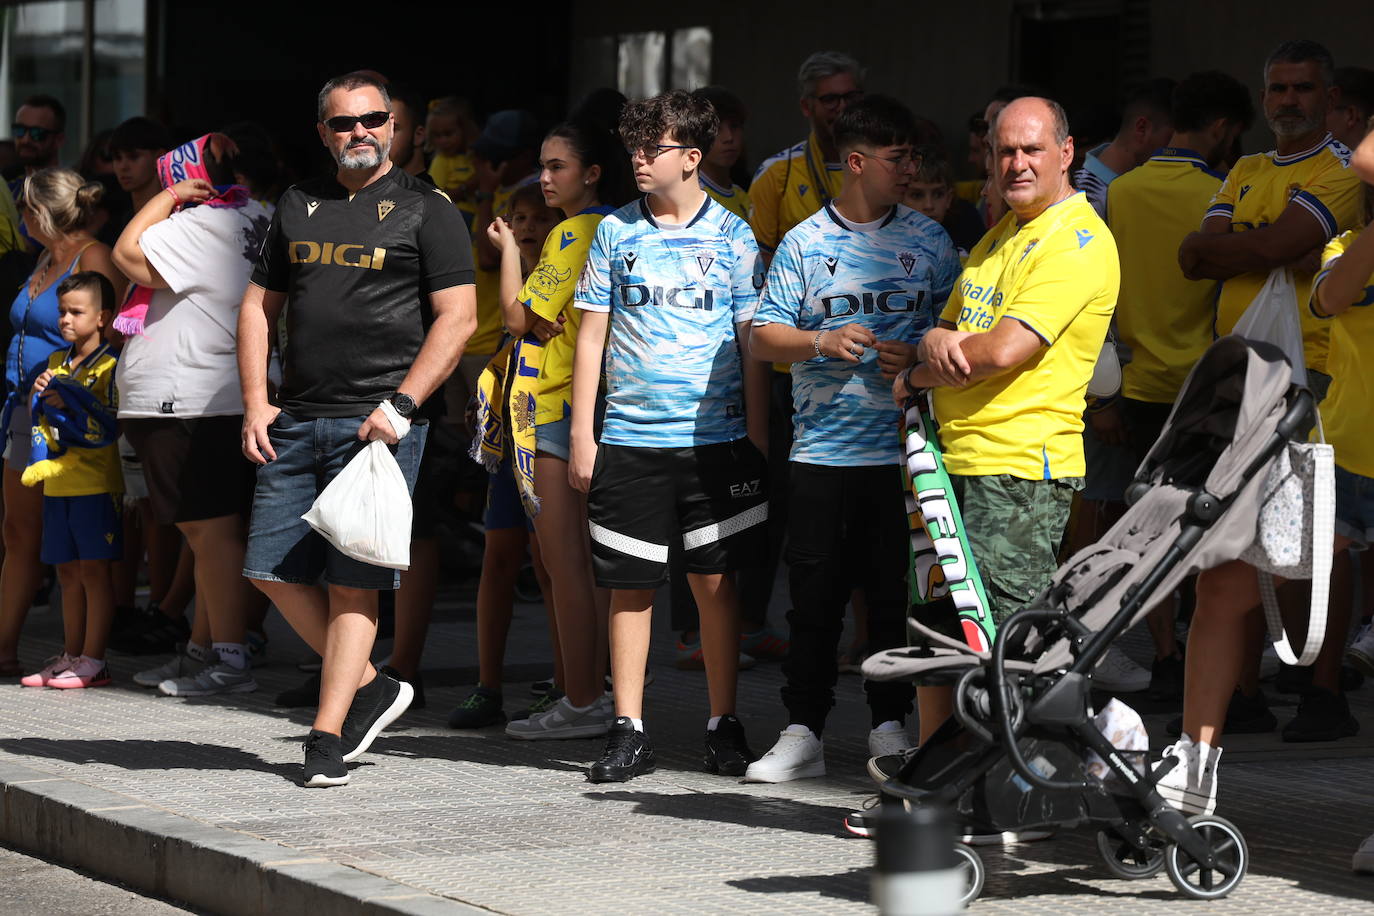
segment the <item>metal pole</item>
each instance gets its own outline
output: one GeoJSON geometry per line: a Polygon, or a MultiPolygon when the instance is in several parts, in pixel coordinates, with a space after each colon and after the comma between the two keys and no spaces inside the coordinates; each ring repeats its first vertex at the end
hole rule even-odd
{"type": "Polygon", "coordinates": [[[81,81],[82,114],[81,131],[81,149],[84,150],[94,135],[94,87],[95,0],[83,0],[83,31],[81,81]]]}

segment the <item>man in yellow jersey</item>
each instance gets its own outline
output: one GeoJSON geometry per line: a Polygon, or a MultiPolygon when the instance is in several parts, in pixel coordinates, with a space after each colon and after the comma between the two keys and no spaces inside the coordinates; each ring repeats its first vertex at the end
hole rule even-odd
{"type": "MultiPolygon", "coordinates": [[[[1325,47],[1305,39],[1281,43],[1264,64],[1263,113],[1277,140],[1274,151],[1246,156],[1237,162],[1208,209],[1200,231],[1185,238],[1178,255],[1187,278],[1223,280],[1217,311],[1216,332],[1228,335],[1275,267],[1293,266],[1299,302],[1308,298],[1320,248],[1332,237],[1360,224],[1360,181],[1348,168],[1350,151],[1327,133],[1326,115],[1335,96],[1333,59],[1325,47]]],[[[1301,309],[1307,368],[1316,372],[1309,379],[1317,398],[1323,397],[1331,379],[1326,375],[1329,328],[1301,309]]]]}
{"type": "Polygon", "coordinates": [[[804,61],[798,73],[801,112],[811,124],[811,132],[806,139],[764,161],[757,170],[750,188],[749,222],[754,231],[762,257],[769,259],[787,231],[816,212],[839,192],[843,174],[832,131],[834,122],[848,105],[863,97],[863,72],[858,62],[848,55],[832,51],[821,51],[813,54],[804,61]]]}
{"type": "MultiPolygon", "coordinates": [[[[1046,98],[1024,97],[1007,104],[991,127],[993,179],[1010,210],[974,248],[936,327],[926,334],[917,351],[917,364],[894,380],[894,397],[904,398],[914,389],[932,388],[942,450],[995,621],[1003,621],[1044,587],[1053,573],[1073,497],[1083,484],[1082,418],[1085,392],[1104,341],[1118,293],[1119,267],[1114,240],[1083,194],[1075,192],[1068,178],[1075,151],[1063,107],[1046,98]]],[[[925,687],[919,692],[922,741],[948,716],[949,690],[925,687]]]]}
{"type": "MultiPolygon", "coordinates": [[[[1248,90],[1235,78],[1215,70],[1189,75],[1174,91],[1172,109],[1174,131],[1165,148],[1158,149],[1146,162],[1115,179],[1107,188],[1106,219],[1119,251],[1122,289],[1114,316],[1119,338],[1133,356],[1123,367],[1121,397],[1090,411],[1086,419],[1100,443],[1122,449],[1127,463],[1126,480],[1113,480],[1101,498],[1121,504],[1125,485],[1159,435],[1188,372],[1212,342],[1217,281],[1185,279],[1177,263],[1177,245],[1196,227],[1196,214],[1205,210],[1226,176],[1214,170],[1255,117],[1248,90]]],[[[1156,652],[1150,680],[1151,695],[1160,700],[1179,700],[1182,694],[1183,664],[1174,635],[1174,607],[1171,597],[1148,618],[1156,652]]]]}

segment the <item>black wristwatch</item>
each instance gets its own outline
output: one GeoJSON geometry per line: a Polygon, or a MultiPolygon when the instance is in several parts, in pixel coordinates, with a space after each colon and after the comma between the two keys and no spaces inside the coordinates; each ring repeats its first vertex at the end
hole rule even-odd
{"type": "Polygon", "coordinates": [[[411,418],[418,406],[414,398],[402,392],[397,391],[390,399],[390,402],[400,416],[407,419],[411,418]]]}

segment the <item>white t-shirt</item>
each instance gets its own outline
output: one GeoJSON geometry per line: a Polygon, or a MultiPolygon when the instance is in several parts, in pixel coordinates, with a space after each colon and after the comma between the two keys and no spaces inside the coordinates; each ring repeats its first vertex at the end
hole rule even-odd
{"type": "Polygon", "coordinates": [[[139,240],[141,250],[170,288],[155,290],[146,316],[144,334],[128,339],[119,359],[117,381],[120,397],[119,418],[224,416],[242,413],[241,391],[236,362],[236,330],[240,304],[270,221],[270,212],[262,203],[251,201],[241,209],[199,206],[173,215],[145,231],[139,240]]]}

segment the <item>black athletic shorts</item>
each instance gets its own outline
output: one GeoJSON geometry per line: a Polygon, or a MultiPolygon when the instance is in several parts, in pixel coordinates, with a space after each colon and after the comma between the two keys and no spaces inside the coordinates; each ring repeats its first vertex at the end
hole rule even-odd
{"type": "Polygon", "coordinates": [[[747,438],[732,442],[680,448],[661,448],[600,445],[589,491],[588,507],[595,578],[600,587],[627,589],[654,589],[667,580],[669,545],[681,540],[686,573],[718,574],[757,564],[767,553],[767,462],[747,438]]]}
{"type": "Polygon", "coordinates": [[[154,517],[161,524],[196,521],[238,514],[247,517],[251,509],[255,480],[255,466],[243,455],[241,443],[242,415],[192,418],[133,418],[123,420],[123,430],[143,466],[154,517]]]}

